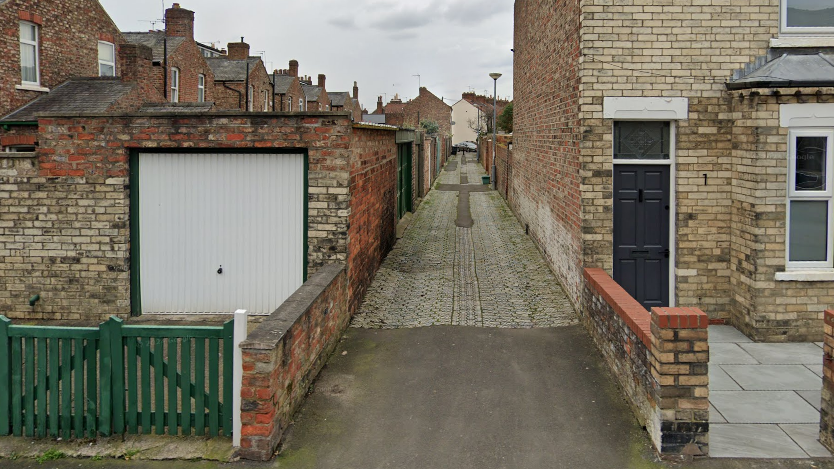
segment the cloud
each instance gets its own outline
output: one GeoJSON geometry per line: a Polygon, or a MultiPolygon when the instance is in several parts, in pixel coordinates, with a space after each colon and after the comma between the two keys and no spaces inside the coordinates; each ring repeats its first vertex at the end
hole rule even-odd
{"type": "Polygon", "coordinates": [[[512,3],[506,0],[458,0],[458,1],[447,3],[443,10],[443,14],[444,18],[451,22],[473,25],[481,23],[489,19],[498,14],[506,12],[512,8],[512,3]]]}
{"type": "Polygon", "coordinates": [[[353,17],[339,17],[337,18],[332,18],[326,21],[328,24],[344,29],[353,30],[357,29],[357,25],[353,17]]]}
{"type": "Polygon", "coordinates": [[[408,4],[404,7],[401,3],[396,6],[390,3],[379,2],[379,11],[384,13],[379,14],[370,22],[370,26],[376,29],[387,31],[399,31],[424,27],[429,25],[439,17],[435,2],[416,6],[408,4]]]}

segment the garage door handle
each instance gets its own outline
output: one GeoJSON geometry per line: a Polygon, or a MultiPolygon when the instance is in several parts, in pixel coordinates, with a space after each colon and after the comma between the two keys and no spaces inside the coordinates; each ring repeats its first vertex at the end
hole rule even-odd
{"type": "Polygon", "coordinates": [[[644,198],[643,193],[643,189],[639,189],[638,192],[638,202],[643,202],[644,198]]]}
{"type": "Polygon", "coordinates": [[[670,249],[666,248],[668,249],[666,249],[660,252],[664,255],[665,258],[669,258],[670,254],[670,249]]]}
{"type": "Polygon", "coordinates": [[[220,266],[217,270],[217,274],[221,274],[223,273],[223,269],[221,264],[220,266]]]}

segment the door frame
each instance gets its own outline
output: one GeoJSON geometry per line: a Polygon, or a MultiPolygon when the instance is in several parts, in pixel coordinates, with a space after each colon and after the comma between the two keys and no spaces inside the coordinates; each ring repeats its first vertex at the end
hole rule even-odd
{"type": "MultiPolygon", "coordinates": [[[[612,140],[611,157],[614,165],[661,166],[669,166],[670,207],[669,220],[669,247],[670,251],[669,262],[669,307],[676,307],[676,250],[677,242],[676,219],[676,208],[677,204],[676,195],[676,132],[677,124],[675,120],[659,119],[628,119],[643,121],[665,121],[670,122],[670,156],[668,160],[613,159],[614,144],[612,140]]],[[[612,270],[613,268],[614,250],[615,246],[613,239],[613,205],[612,208],[612,237],[611,248],[612,270]]],[[[612,167],[612,203],[614,198],[613,187],[614,172],[612,167]]],[[[612,121],[610,135],[614,136],[614,121],[612,121]]],[[[627,119],[616,119],[619,121],[627,119]]]]}
{"type": "Polygon", "coordinates": [[[129,184],[128,216],[129,228],[129,252],[130,316],[142,316],[141,294],[140,259],[141,238],[139,226],[139,206],[140,202],[139,185],[139,154],[160,153],[202,154],[209,153],[232,154],[287,154],[303,156],[303,189],[304,193],[302,210],[303,222],[302,254],[303,264],[302,280],[305,284],[308,278],[309,254],[309,158],[308,149],[304,148],[281,149],[274,148],[133,148],[129,150],[129,184]]]}

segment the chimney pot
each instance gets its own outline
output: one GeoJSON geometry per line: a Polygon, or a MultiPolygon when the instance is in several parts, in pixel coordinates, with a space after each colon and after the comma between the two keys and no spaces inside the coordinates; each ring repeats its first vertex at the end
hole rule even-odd
{"type": "Polygon", "coordinates": [[[243,60],[249,58],[250,45],[242,41],[238,43],[228,43],[228,58],[232,60],[243,60]]]}

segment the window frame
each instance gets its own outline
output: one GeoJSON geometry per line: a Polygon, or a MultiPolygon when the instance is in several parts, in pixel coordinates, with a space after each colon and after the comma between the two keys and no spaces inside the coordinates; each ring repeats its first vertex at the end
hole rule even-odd
{"type": "Polygon", "coordinates": [[[786,270],[817,270],[834,271],[834,209],[834,166],[834,129],[812,128],[803,128],[799,129],[791,129],[788,134],[788,169],[786,203],[785,257],[786,265],[786,270]],[[791,205],[792,201],[827,201],[827,208],[826,259],[822,261],[791,261],[790,245],[791,225],[791,205]],[[823,137],[827,139],[826,148],[825,173],[826,188],[822,191],[796,191],[796,142],[798,137],[823,137]]]}
{"type": "Polygon", "coordinates": [[[21,70],[20,73],[21,85],[40,86],[40,49],[40,28],[38,24],[21,20],[19,23],[19,35],[20,61],[21,70]],[[36,81],[25,81],[23,78],[23,61],[22,49],[23,45],[33,46],[35,51],[34,56],[34,61],[36,81]],[[34,41],[27,40],[23,39],[20,29],[22,25],[32,26],[34,29],[34,41]]]}
{"type": "Polygon", "coordinates": [[[834,36],[834,24],[830,27],[787,27],[787,13],[789,0],[780,0],[780,34],[788,35],[807,36],[834,36]]]}
{"type": "Polygon", "coordinates": [[[170,103],[179,103],[179,92],[180,70],[176,67],[171,67],[171,82],[170,86],[171,88],[170,103]]]}
{"type": "Polygon", "coordinates": [[[205,80],[206,76],[203,74],[198,74],[198,94],[197,96],[198,102],[203,103],[205,102],[205,80]]]}
{"type": "Polygon", "coordinates": [[[98,46],[107,45],[111,48],[112,52],[113,62],[109,62],[102,60],[100,53],[97,49],[98,55],[99,77],[116,77],[116,51],[115,44],[105,41],[98,40],[98,46]],[[102,65],[107,65],[112,67],[113,73],[112,75],[102,75],[102,65]]]}
{"type": "Polygon", "coordinates": [[[253,111],[254,107],[254,85],[249,85],[248,94],[248,107],[247,111],[253,111]]]}

